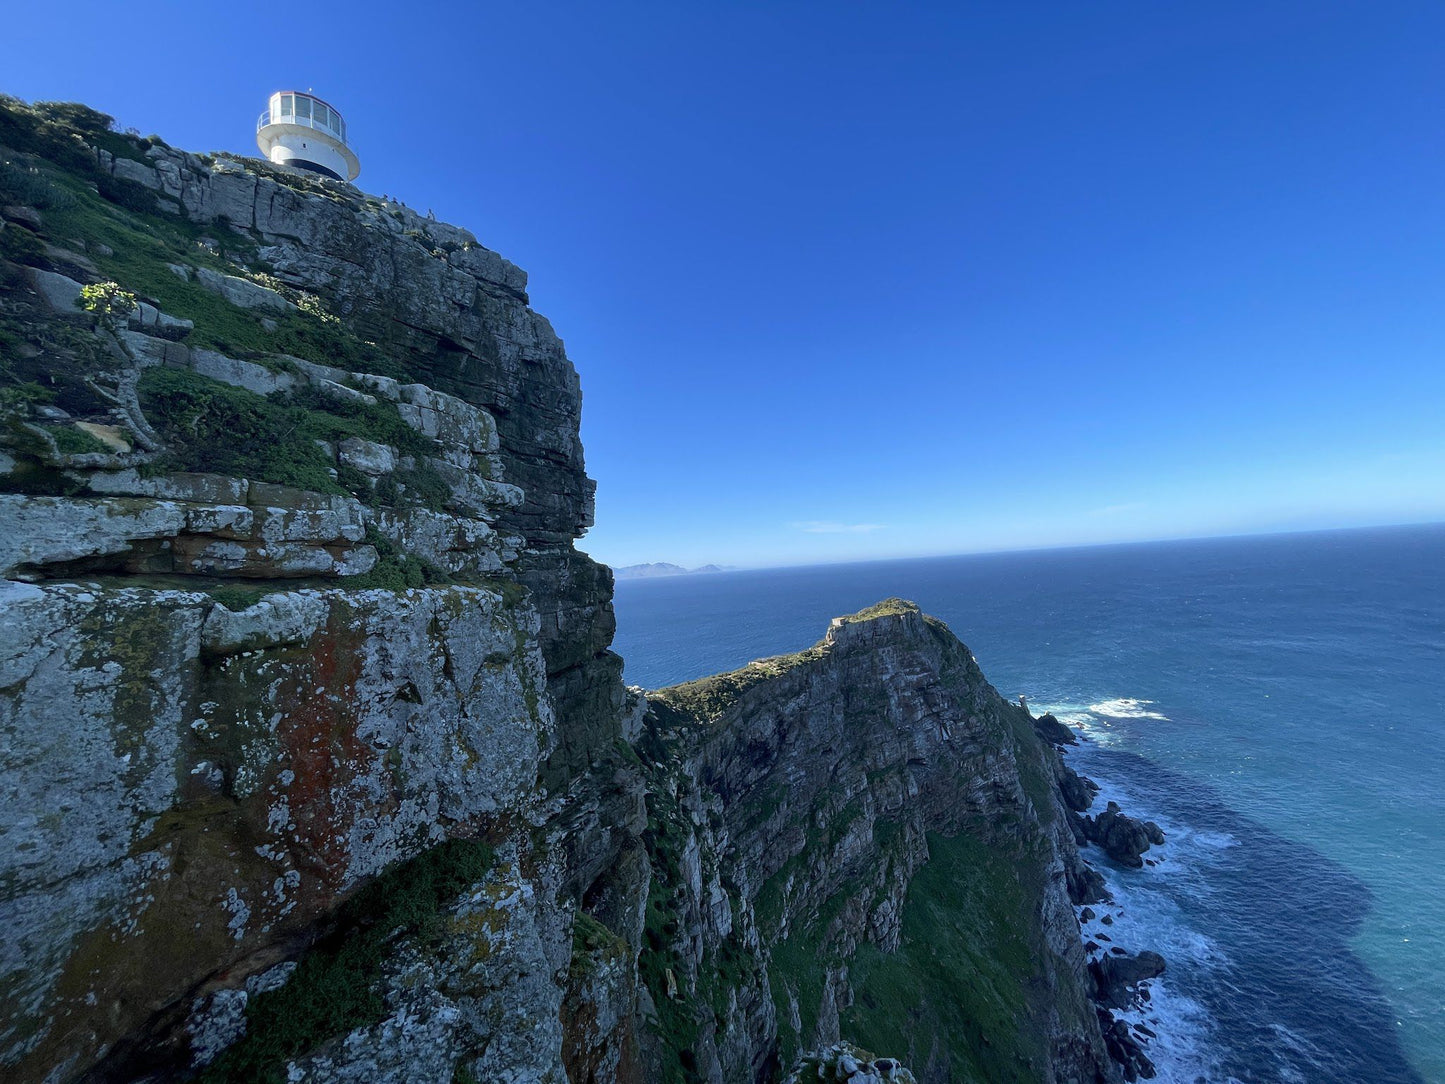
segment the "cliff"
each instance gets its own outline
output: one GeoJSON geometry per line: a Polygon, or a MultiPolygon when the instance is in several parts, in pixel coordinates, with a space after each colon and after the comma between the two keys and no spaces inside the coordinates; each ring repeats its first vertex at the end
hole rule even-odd
{"type": "Polygon", "coordinates": [[[839,622],[809,651],[647,697],[624,688],[612,641],[611,575],[573,545],[591,521],[593,485],[582,464],[579,380],[551,326],[528,306],[525,274],[464,232],[340,184],[250,159],[195,155],[117,131],[85,106],[0,103],[0,921],[0,1067],[10,1080],[777,1080],[791,1072],[902,1080],[901,1055],[921,1080],[1107,1081],[1141,1066],[1124,1033],[1105,1035],[1090,997],[1121,983],[1088,971],[1072,906],[1101,892],[1077,848],[1090,837],[1138,842],[1128,817],[1077,818],[1091,796],[1025,711],[1000,699],[944,626],[897,601],[839,622]]]}
{"type": "Polygon", "coordinates": [[[1091,896],[1098,889],[1079,855],[1057,790],[1058,754],[1039,739],[1028,712],[999,698],[953,633],[910,603],[894,600],[832,623],[821,643],[805,652],[652,694],[639,749],[648,768],[653,879],[642,965],[665,1040],[654,1054],[663,1069],[686,1069],[688,1049],[712,1079],[763,1079],[803,1051],[844,1038],[901,1056],[921,1080],[1082,1081],[1109,1078],[1069,891],[1091,896]]]}

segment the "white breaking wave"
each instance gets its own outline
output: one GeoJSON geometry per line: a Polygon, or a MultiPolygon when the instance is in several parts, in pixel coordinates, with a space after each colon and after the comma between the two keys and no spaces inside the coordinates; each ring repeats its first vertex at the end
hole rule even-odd
{"type": "Polygon", "coordinates": [[[1049,713],[1063,723],[1080,731],[1086,739],[1103,746],[1111,746],[1117,744],[1119,737],[1111,731],[1112,724],[1109,719],[1093,714],[1089,706],[1076,703],[1031,704],[1029,709],[1036,714],[1049,713]]]}
{"type": "Polygon", "coordinates": [[[1115,698],[1088,705],[1086,710],[1092,714],[1109,718],[1132,719],[1149,719],[1167,721],[1169,717],[1159,712],[1148,710],[1148,706],[1155,703],[1150,700],[1127,698],[1115,698]]]}
{"type": "MultiPolygon", "coordinates": [[[[1155,820],[1166,833],[1167,844],[1147,855],[1158,864],[1131,871],[1105,863],[1095,863],[1113,897],[1112,902],[1092,905],[1094,920],[1081,924],[1084,939],[1100,945],[1092,954],[1096,959],[1116,946],[1133,953],[1147,948],[1160,952],[1176,971],[1148,981],[1149,1000],[1117,1014],[1131,1029],[1156,1067],[1158,1084],[1241,1084],[1221,1065],[1226,1049],[1216,1021],[1206,1006],[1185,990],[1193,984],[1183,972],[1207,972],[1229,967],[1229,946],[1195,926],[1173,897],[1182,890],[1196,899],[1210,894],[1209,868],[1238,842],[1230,833],[1198,829],[1158,813],[1143,796],[1134,794],[1126,781],[1104,771],[1086,745],[1071,752],[1072,765],[1094,779],[1100,789],[1093,806],[1096,812],[1112,799],[1133,817],[1155,820]]],[[[1052,710],[1058,719],[1080,727],[1098,750],[1110,747],[1127,736],[1125,719],[1167,720],[1147,699],[1117,698],[1087,705],[1061,704],[1052,710]]]]}
{"type": "MultiPolygon", "coordinates": [[[[1125,871],[1105,866],[1102,871],[1114,901],[1091,906],[1096,918],[1081,925],[1084,938],[1101,945],[1092,955],[1097,958],[1116,946],[1134,953],[1147,948],[1162,953],[1168,964],[1210,968],[1225,965],[1228,953],[1214,940],[1191,926],[1161,886],[1154,885],[1158,871],[1125,871]]],[[[1220,1069],[1221,1044],[1214,1019],[1204,1005],[1181,990],[1166,970],[1166,975],[1147,981],[1149,1000],[1115,1014],[1131,1027],[1155,1066],[1160,1084],[1225,1084],[1233,1079],[1220,1069]],[[1137,1031],[1138,1024],[1154,1034],[1137,1031]]]]}

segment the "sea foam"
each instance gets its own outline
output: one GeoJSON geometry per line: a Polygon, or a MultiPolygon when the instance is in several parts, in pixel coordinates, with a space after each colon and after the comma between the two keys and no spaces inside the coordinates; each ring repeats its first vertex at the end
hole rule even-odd
{"type": "Polygon", "coordinates": [[[1148,710],[1155,702],[1151,700],[1128,698],[1114,698],[1091,704],[1086,709],[1089,713],[1110,718],[1129,719],[1147,719],[1168,721],[1169,717],[1159,712],[1148,710]]]}

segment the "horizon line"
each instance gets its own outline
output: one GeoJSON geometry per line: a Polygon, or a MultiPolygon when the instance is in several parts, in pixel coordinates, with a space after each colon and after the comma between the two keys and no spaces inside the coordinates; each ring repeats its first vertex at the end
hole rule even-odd
{"type": "MultiPolygon", "coordinates": [[[[834,567],[967,557],[1117,548],[1161,544],[1298,536],[1445,526],[1445,519],[1424,520],[1313,528],[1231,532],[1218,534],[1184,535],[1085,543],[1064,543],[1053,545],[1032,545],[971,550],[775,564],[732,564],[704,573],[679,565],[684,571],[673,575],[622,579],[616,582],[636,583],[681,578],[693,575],[720,576],[743,572],[834,567]]],[[[616,565],[594,558],[611,570],[651,564],[677,564],[670,561],[633,562],[616,565]]],[[[724,566],[723,561],[708,561],[697,567],[724,566]]]]}

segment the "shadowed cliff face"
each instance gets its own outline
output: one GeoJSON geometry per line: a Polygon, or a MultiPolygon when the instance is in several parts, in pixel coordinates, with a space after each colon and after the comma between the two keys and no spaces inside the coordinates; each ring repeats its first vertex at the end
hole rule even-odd
{"type": "Polygon", "coordinates": [[[771,1080],[821,1064],[902,1072],[835,1043],[846,1039],[910,1061],[921,1080],[1111,1081],[1069,898],[1093,890],[1057,789],[1089,796],[942,625],[897,600],[836,622],[814,649],[646,697],[622,687],[612,640],[611,575],[572,546],[592,518],[592,484],[582,469],[579,380],[549,324],[527,306],[525,275],[466,233],[342,185],[250,160],[192,155],[116,133],[85,107],[0,104],[0,917],[0,1075],[20,1081],[771,1080]]]}

